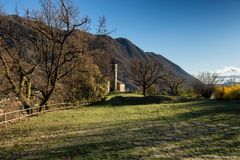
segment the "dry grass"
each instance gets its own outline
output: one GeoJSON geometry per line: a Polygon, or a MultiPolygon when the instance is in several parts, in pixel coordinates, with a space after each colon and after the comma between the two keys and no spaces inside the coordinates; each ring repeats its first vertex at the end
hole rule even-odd
{"type": "Polygon", "coordinates": [[[0,159],[85,159],[168,159],[236,159],[240,159],[240,121],[239,117],[240,111],[240,101],[227,102],[221,101],[208,101],[202,100],[182,103],[146,104],[138,102],[142,99],[137,99],[138,104],[132,104],[127,105],[125,101],[130,99],[121,99],[122,104],[113,105],[107,102],[104,104],[85,107],[78,109],[48,113],[42,116],[33,118],[0,130],[0,159]]]}

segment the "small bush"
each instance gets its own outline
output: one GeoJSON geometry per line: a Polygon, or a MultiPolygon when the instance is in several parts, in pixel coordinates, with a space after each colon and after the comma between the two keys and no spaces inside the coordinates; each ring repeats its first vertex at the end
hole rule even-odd
{"type": "Polygon", "coordinates": [[[185,97],[190,97],[194,98],[198,97],[198,93],[197,95],[194,90],[192,89],[194,88],[187,88],[183,90],[182,90],[180,94],[180,96],[185,97]]]}
{"type": "Polygon", "coordinates": [[[215,87],[214,95],[215,99],[223,99],[224,93],[224,87],[220,86],[216,86],[218,87],[215,87]]]}
{"type": "Polygon", "coordinates": [[[236,85],[232,86],[219,86],[215,88],[215,92],[214,93],[215,99],[230,100],[239,100],[240,98],[240,85],[236,85]]]}
{"type": "Polygon", "coordinates": [[[209,99],[212,95],[214,92],[215,86],[212,84],[207,84],[201,83],[197,82],[199,83],[194,83],[193,86],[193,88],[196,94],[200,95],[201,97],[209,99]]]}
{"type": "Polygon", "coordinates": [[[158,86],[154,84],[155,85],[153,85],[149,88],[146,90],[146,95],[149,96],[154,96],[158,95],[160,91],[159,92],[159,87],[158,86]]]}

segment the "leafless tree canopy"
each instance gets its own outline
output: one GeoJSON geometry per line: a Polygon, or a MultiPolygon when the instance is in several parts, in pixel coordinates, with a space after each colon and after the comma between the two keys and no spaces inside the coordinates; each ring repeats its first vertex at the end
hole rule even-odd
{"type": "Polygon", "coordinates": [[[199,73],[197,76],[197,77],[202,83],[207,84],[218,84],[219,83],[218,74],[216,73],[202,72],[203,73],[199,73]]]}
{"type": "Polygon", "coordinates": [[[78,23],[77,18],[77,11],[72,5],[71,1],[63,0],[59,1],[61,2],[59,7],[51,0],[42,0],[41,3],[42,8],[40,12],[35,12],[36,14],[32,16],[32,21],[33,19],[35,23],[31,26],[33,30],[38,33],[38,41],[36,44],[36,48],[38,48],[38,52],[43,55],[43,61],[41,67],[41,71],[43,83],[35,87],[42,94],[39,97],[41,100],[40,106],[44,105],[49,99],[56,87],[57,82],[64,77],[73,70],[74,66],[73,60],[81,53],[81,49],[74,45],[71,38],[74,36],[74,32],[82,27],[84,27],[88,20],[87,18],[83,18],[78,23]]]}
{"type": "MultiPolygon", "coordinates": [[[[9,83],[11,87],[7,90],[15,93],[17,97],[21,100],[25,108],[30,108],[31,85],[32,84],[31,75],[41,63],[41,56],[35,52],[37,48],[32,48],[31,53],[27,50],[29,49],[28,45],[33,45],[31,37],[27,34],[23,32],[21,28],[16,23],[8,24],[8,27],[4,29],[4,33],[0,37],[0,62],[3,73],[4,76],[9,83]],[[26,57],[27,53],[30,56],[26,57]],[[28,43],[25,42],[28,41],[28,43]]],[[[3,25],[4,21],[1,17],[0,23],[3,25]]]]}
{"type": "MultiPolygon", "coordinates": [[[[39,103],[41,112],[43,106],[47,104],[56,94],[60,89],[67,88],[69,92],[80,93],[74,97],[80,98],[84,97],[85,99],[94,98],[98,98],[104,95],[107,89],[107,71],[104,71],[99,64],[104,65],[109,62],[104,54],[107,48],[107,36],[106,21],[105,17],[99,17],[99,24],[96,35],[92,35],[86,32],[89,22],[88,17],[80,17],[78,8],[74,6],[71,0],[40,0],[40,9],[31,11],[26,8],[25,19],[16,15],[7,17],[0,15],[0,69],[1,77],[0,75],[1,84],[5,86],[0,88],[1,92],[10,92],[15,94],[23,104],[24,108],[29,108],[34,104],[39,103]]],[[[0,6],[0,14],[2,10],[0,6]]],[[[32,112],[30,108],[29,113],[32,112]]]]}
{"type": "Polygon", "coordinates": [[[0,2],[0,15],[4,15],[5,13],[4,6],[2,2],[0,2]]]}
{"type": "Polygon", "coordinates": [[[184,80],[183,78],[179,78],[168,76],[169,77],[165,77],[164,80],[165,84],[169,89],[171,93],[171,95],[176,96],[178,96],[180,94],[179,91],[180,87],[181,89],[183,82],[184,84],[184,80]]]}
{"type": "Polygon", "coordinates": [[[152,86],[153,84],[157,82],[157,80],[161,79],[167,75],[163,73],[162,74],[162,69],[163,69],[161,64],[151,58],[148,58],[144,60],[146,61],[137,61],[132,63],[131,70],[132,79],[134,83],[142,89],[142,93],[145,97],[146,95],[146,90],[152,86]]]}
{"type": "MultiPolygon", "coordinates": [[[[84,54],[92,52],[97,52],[100,47],[102,51],[102,43],[98,43],[94,48],[90,48],[89,39],[85,39],[85,33],[89,20],[87,17],[80,18],[78,9],[73,5],[71,0],[59,0],[59,4],[52,0],[40,0],[41,7],[40,10],[32,11],[26,10],[26,19],[22,19],[18,17],[17,21],[22,24],[10,23],[11,25],[2,29],[6,32],[0,34],[0,65],[3,70],[1,70],[10,87],[7,89],[13,91],[23,104],[25,108],[31,108],[30,100],[31,96],[37,97],[41,106],[46,104],[56,89],[61,80],[79,67],[79,60],[84,54]],[[23,29],[20,27],[22,26],[26,27],[23,29]]],[[[105,22],[105,18],[101,18],[98,31],[99,33],[95,40],[100,42],[100,38],[105,35],[106,30],[105,22]]],[[[103,82],[98,67],[95,72],[98,77],[93,82],[99,81],[103,82]]],[[[0,19],[1,23],[5,21],[0,19]]]]}
{"type": "Polygon", "coordinates": [[[214,91],[214,89],[215,85],[219,83],[218,76],[216,73],[202,72],[204,73],[199,73],[197,76],[197,78],[202,82],[194,82],[193,85],[193,89],[194,89],[196,93],[200,94],[202,97],[206,98],[210,98],[212,94],[214,91]]]}

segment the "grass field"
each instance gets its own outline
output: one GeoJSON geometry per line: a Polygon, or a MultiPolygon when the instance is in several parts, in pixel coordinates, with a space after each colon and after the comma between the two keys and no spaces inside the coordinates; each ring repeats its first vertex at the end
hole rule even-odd
{"type": "Polygon", "coordinates": [[[16,124],[0,129],[0,159],[84,159],[107,159],[111,160],[116,159],[240,159],[240,101],[227,101],[197,100],[182,102],[178,102],[176,98],[173,103],[168,103],[168,98],[161,98],[155,99],[151,97],[145,99],[138,96],[131,97],[127,96],[118,97],[114,95],[106,102],[76,109],[48,113],[38,117],[34,117],[16,124]],[[154,104],[162,101],[165,103],[158,104],[154,104]]]}

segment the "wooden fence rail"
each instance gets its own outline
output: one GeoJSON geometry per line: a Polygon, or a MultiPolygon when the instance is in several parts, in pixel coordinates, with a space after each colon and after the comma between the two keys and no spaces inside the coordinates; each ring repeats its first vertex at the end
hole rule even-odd
{"type": "Polygon", "coordinates": [[[42,108],[41,112],[39,112],[40,106],[36,107],[34,107],[27,109],[23,109],[10,112],[2,113],[0,115],[0,125],[7,124],[12,122],[16,122],[24,118],[36,115],[39,115],[48,112],[56,111],[58,110],[74,108],[90,104],[88,102],[84,102],[80,104],[66,103],[55,104],[44,106],[42,106],[42,108]],[[27,114],[28,109],[34,111],[30,114],[27,114]]]}

